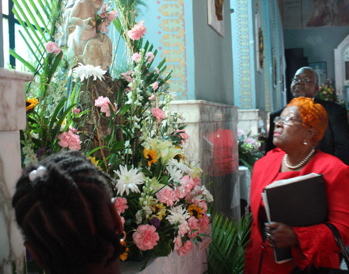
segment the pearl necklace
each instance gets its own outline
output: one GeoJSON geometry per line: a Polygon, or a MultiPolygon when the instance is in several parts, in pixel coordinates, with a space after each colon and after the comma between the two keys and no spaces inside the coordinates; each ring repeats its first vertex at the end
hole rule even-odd
{"type": "Polygon", "coordinates": [[[297,169],[304,165],[314,153],[315,151],[315,150],[313,147],[312,149],[309,153],[301,162],[294,166],[289,165],[287,161],[288,154],[285,154],[283,160],[286,167],[290,169],[297,169]]]}

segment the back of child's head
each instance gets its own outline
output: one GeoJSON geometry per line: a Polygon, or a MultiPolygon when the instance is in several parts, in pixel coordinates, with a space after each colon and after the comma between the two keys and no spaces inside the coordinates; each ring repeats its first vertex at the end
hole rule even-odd
{"type": "Polygon", "coordinates": [[[16,215],[16,219],[23,233],[30,250],[38,255],[47,269],[52,273],[87,273],[86,266],[91,262],[97,264],[103,262],[107,265],[115,261],[120,253],[120,240],[119,236],[122,232],[121,220],[116,217],[116,211],[112,204],[107,182],[109,176],[101,171],[84,156],[79,152],[71,151],[57,154],[48,157],[39,164],[27,168],[18,181],[13,199],[13,205],[16,215]]]}

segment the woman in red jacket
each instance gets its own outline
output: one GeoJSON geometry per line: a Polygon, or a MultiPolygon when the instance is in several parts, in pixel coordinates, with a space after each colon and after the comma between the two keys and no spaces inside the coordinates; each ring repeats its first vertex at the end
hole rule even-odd
{"type": "Polygon", "coordinates": [[[319,151],[314,148],[323,135],[327,125],[327,112],[320,104],[315,104],[311,98],[300,97],[292,100],[283,111],[280,117],[275,117],[275,130],[273,136],[273,142],[277,147],[256,163],[253,170],[251,186],[250,202],[253,219],[250,240],[246,253],[245,268],[245,273],[290,273],[296,268],[305,269],[323,267],[339,268],[339,250],[331,230],[324,223],[303,227],[291,227],[282,223],[268,224],[261,194],[267,185],[277,180],[285,179],[312,173],[322,174],[326,185],[328,204],[328,221],[337,227],[345,243],[349,244],[349,167],[334,156],[319,151]],[[273,247],[291,247],[293,260],[279,264],[275,262],[273,247]]]}

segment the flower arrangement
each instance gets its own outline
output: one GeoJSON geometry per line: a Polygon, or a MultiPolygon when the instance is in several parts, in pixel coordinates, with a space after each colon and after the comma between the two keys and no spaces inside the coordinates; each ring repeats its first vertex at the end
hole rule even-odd
{"type": "MultiPolygon", "coordinates": [[[[201,168],[185,154],[185,147],[189,137],[185,130],[185,125],[180,115],[171,111],[170,106],[172,95],[169,91],[168,81],[172,72],[166,73],[165,59],[155,65],[156,51],[150,43],[142,40],[146,29],[144,21],[131,23],[129,14],[135,14],[130,6],[121,1],[115,1],[119,12],[115,12],[109,7],[104,5],[98,19],[101,25],[108,18],[128,46],[132,61],[117,72],[118,78],[112,78],[108,72],[94,66],[79,64],[65,59],[65,48],[60,48],[53,41],[59,17],[51,16],[46,17],[48,23],[42,37],[37,42],[37,48],[32,50],[38,54],[35,62],[25,61],[24,64],[36,75],[35,81],[27,87],[27,128],[21,132],[23,165],[34,162],[50,154],[66,149],[83,151],[101,169],[110,175],[113,180],[110,184],[114,197],[114,204],[124,223],[126,239],[123,243],[125,248],[120,260],[145,255],[148,259],[153,256],[167,256],[173,249],[180,255],[186,255],[194,245],[207,236],[207,231],[210,221],[208,211],[209,204],[213,199],[209,191],[200,184],[201,168]]],[[[60,10],[60,4],[52,0],[51,10],[60,10]]],[[[12,51],[12,55],[23,61],[19,55],[12,51]]],[[[15,0],[15,7],[20,4],[15,0]]]]}
{"type": "Polygon", "coordinates": [[[261,142],[258,138],[258,135],[253,135],[252,137],[251,132],[250,132],[246,134],[242,129],[238,129],[238,136],[239,158],[239,164],[248,167],[251,171],[254,164],[259,158],[263,157],[263,151],[260,150],[261,142]]]}
{"type": "Polygon", "coordinates": [[[317,95],[319,99],[327,101],[336,102],[338,102],[337,96],[334,88],[330,79],[327,79],[325,83],[320,85],[320,89],[317,95]]]}

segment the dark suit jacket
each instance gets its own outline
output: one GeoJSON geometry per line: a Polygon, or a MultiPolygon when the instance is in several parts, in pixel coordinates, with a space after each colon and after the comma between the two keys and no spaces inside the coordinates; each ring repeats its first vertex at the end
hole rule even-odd
{"type": "MultiPolygon", "coordinates": [[[[323,105],[327,111],[329,119],[329,124],[325,132],[323,139],[318,144],[317,148],[324,152],[328,153],[337,157],[342,160],[345,164],[349,165],[349,129],[348,118],[346,109],[335,103],[322,100],[315,98],[315,102],[323,105]]],[[[265,147],[267,152],[275,147],[272,141],[273,141],[274,124],[273,121],[275,117],[280,115],[283,109],[270,113],[270,123],[269,132],[265,147]]]]}

